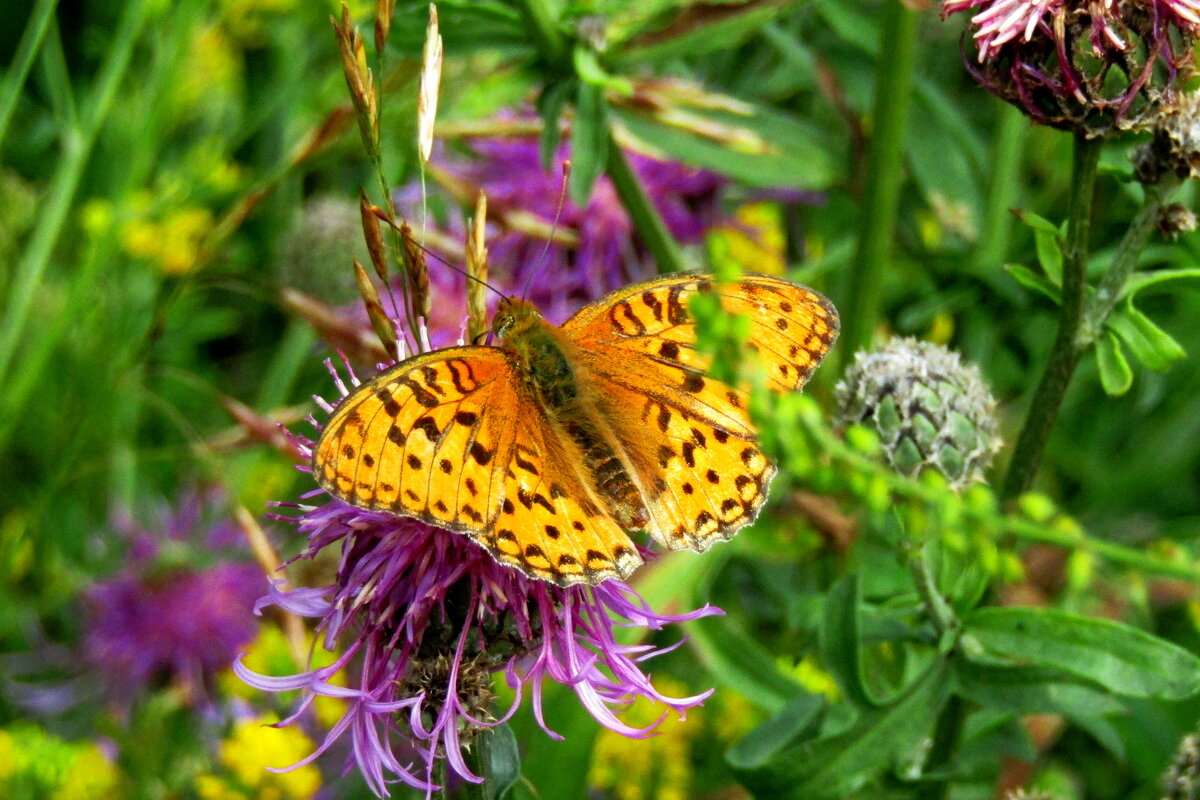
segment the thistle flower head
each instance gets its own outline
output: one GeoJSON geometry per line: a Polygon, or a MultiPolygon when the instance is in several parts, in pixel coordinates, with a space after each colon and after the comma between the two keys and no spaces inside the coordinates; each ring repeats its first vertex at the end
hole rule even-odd
{"type": "Polygon", "coordinates": [[[301,505],[292,519],[309,542],[299,558],[311,558],[327,548],[340,547],[341,558],[336,579],[330,587],[275,590],[258,605],[274,605],[315,619],[326,649],[341,648],[341,656],[328,666],[288,677],[261,676],[238,664],[234,669],[248,684],[267,691],[303,690],[305,698],[290,723],[319,695],[345,699],[347,711],[309,761],[346,733],[353,739],[353,760],[375,794],[388,795],[388,783],[397,780],[432,793],[436,761],[444,758],[453,774],[472,782],[483,780],[468,765],[464,753],[475,734],[508,718],[528,693],[536,718],[549,735],[557,737],[543,718],[542,688],[547,679],[570,687],[594,718],[610,730],[632,737],[648,736],[656,725],[637,727],[624,722],[618,714],[636,698],[643,698],[663,709],[682,715],[709,696],[668,697],[656,689],[639,664],[657,653],[651,645],[620,645],[614,633],[617,625],[657,630],[667,623],[721,612],[708,607],[683,615],[656,614],[629,586],[617,581],[564,588],[530,578],[499,563],[468,538],[410,518],[363,510],[334,499],[317,506],[301,505]],[[494,718],[492,680],[498,672],[517,696],[509,711],[494,718]],[[396,734],[419,752],[420,764],[404,763],[392,744],[396,734]],[[350,687],[335,684],[334,676],[347,669],[356,675],[350,687]]]}
{"type": "Polygon", "coordinates": [[[904,338],[894,340],[877,352],[860,352],[836,388],[839,418],[842,425],[862,423],[879,433],[887,459],[898,472],[913,477],[930,468],[942,474],[957,488],[979,479],[1000,445],[994,413],[994,400],[976,366],[963,362],[958,354],[939,345],[904,338]]]}
{"type": "Polygon", "coordinates": [[[116,700],[131,702],[140,692],[161,681],[181,688],[188,699],[196,702],[206,697],[215,674],[230,665],[239,649],[254,638],[256,626],[250,614],[262,586],[261,570],[243,559],[218,561],[221,551],[227,552],[236,534],[231,524],[207,526],[200,521],[205,502],[196,497],[186,499],[155,528],[131,527],[127,532],[129,544],[126,566],[119,573],[90,587],[83,598],[87,629],[84,639],[85,659],[100,669],[116,700]],[[208,555],[214,563],[204,567],[192,566],[178,551],[190,545],[193,551],[208,555]]]}
{"type": "Polygon", "coordinates": [[[983,87],[1021,109],[1037,122],[1093,136],[1146,126],[1159,103],[1172,101],[1177,86],[1190,74],[1193,59],[1192,44],[1200,28],[1200,2],[1196,0],[944,0],[942,16],[970,12],[974,53],[967,53],[968,68],[983,87]]]}

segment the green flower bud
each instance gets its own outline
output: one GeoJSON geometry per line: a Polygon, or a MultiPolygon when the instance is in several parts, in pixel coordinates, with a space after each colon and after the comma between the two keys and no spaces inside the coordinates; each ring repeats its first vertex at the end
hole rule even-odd
{"type": "Polygon", "coordinates": [[[956,490],[980,478],[1000,446],[994,412],[995,401],[976,366],[962,362],[958,354],[940,346],[907,338],[894,340],[876,353],[860,352],[836,389],[840,425],[864,424],[877,432],[884,452],[892,468],[913,478],[928,468],[942,474],[956,490]]]}

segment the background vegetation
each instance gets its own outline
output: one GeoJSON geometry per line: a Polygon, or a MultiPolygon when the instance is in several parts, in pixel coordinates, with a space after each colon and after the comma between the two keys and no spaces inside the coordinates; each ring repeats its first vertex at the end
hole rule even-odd
{"type": "MultiPolygon", "coordinates": [[[[869,434],[833,430],[834,385],[857,345],[902,334],[949,345],[979,366],[997,398],[1002,438],[1014,441],[1055,335],[1057,305],[1035,288],[1052,281],[1072,183],[1072,136],[1029,121],[978,87],[963,66],[963,22],[872,0],[720,3],[479,1],[439,4],[446,54],[439,118],[442,145],[459,154],[502,113],[574,109],[572,198],[583,200],[606,163],[607,135],[725,175],[724,213],[742,220],[681,251],[633,207],[638,234],[663,267],[716,262],[787,274],[826,293],[842,311],[848,333],[805,395],[760,410],[783,468],[760,523],[706,556],[670,555],[634,581],[656,609],[720,605],[728,616],[689,623],[690,643],[659,663],[654,675],[683,692],[718,687],[707,707],[642,742],[604,734],[568,693],[548,711],[565,742],[548,740],[524,710],[511,724],[522,758],[516,797],[615,797],[991,797],[1024,785],[1060,798],[1193,797],[1187,747],[1166,791],[1160,780],[1200,716],[1196,540],[1200,533],[1200,373],[1177,355],[1117,342],[1100,361],[1085,353],[1047,447],[1034,492],[1002,503],[982,484],[958,493],[932,473],[910,480],[890,471],[869,434]]],[[[260,770],[296,761],[321,737],[321,713],[304,732],[258,727],[284,710],[222,672],[199,683],[146,679],[131,696],[87,658],[97,583],[130,573],[167,585],[177,570],[250,560],[246,509],[285,557],[303,545],[293,528],[264,519],[269,500],[293,500],[312,486],[268,435],[275,420],[297,425],[328,386],[326,342],[283,293],[295,288],[337,307],[352,303],[359,187],[378,197],[378,179],[358,136],[325,3],[249,0],[64,4],[42,0],[9,10],[0,38],[6,69],[0,91],[0,782],[5,797],[366,797],[358,776],[339,777],[341,752],[285,779],[260,770]],[[172,544],[137,562],[138,531],[172,544]]],[[[423,4],[398,3],[382,72],[385,182],[396,187],[417,182],[415,97],[427,11],[423,4]]],[[[1100,144],[1090,269],[1100,275],[1142,201],[1130,161],[1135,134],[1100,144]]],[[[1200,297],[1186,281],[1145,282],[1136,306],[1188,354],[1200,351],[1200,297]]],[[[1154,238],[1138,262],[1142,272],[1195,269],[1200,237],[1154,238]]],[[[265,617],[251,650],[260,663],[298,667],[278,618],[265,617]]],[[[173,621],[164,616],[129,634],[144,653],[173,621]]],[[[369,39],[375,8],[357,2],[349,10],[369,39]]],[[[636,705],[627,714],[647,722],[658,713],[636,705]]],[[[988,476],[998,486],[1011,448],[988,476]]]]}

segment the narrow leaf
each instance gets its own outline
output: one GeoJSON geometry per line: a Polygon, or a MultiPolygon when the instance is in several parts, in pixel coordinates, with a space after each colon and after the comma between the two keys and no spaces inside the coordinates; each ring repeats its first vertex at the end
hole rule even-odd
{"type": "MultiPolygon", "coordinates": [[[[974,659],[985,663],[988,656],[1014,664],[1034,665],[1056,669],[1105,687],[1116,695],[1179,700],[1200,694],[1200,658],[1185,649],[1136,628],[1117,622],[1081,616],[1055,609],[1010,607],[980,609],[966,619],[965,631],[982,649],[983,655],[974,659]]],[[[970,655],[970,647],[963,649],[970,655]]]]}
{"type": "Polygon", "coordinates": [[[1046,296],[1057,304],[1061,304],[1061,294],[1059,288],[1044,277],[1037,274],[1021,264],[1005,264],[1005,269],[1021,286],[1046,296]]]}
{"type": "Polygon", "coordinates": [[[506,724],[501,724],[481,734],[479,738],[479,746],[483,748],[484,774],[486,778],[483,788],[488,800],[502,800],[519,778],[521,770],[520,757],[516,738],[511,728],[506,724]]]}
{"type": "Polygon", "coordinates": [[[838,580],[831,588],[826,598],[823,618],[819,636],[822,662],[832,673],[843,693],[857,706],[866,708],[878,705],[870,696],[863,679],[860,643],[861,631],[859,612],[860,593],[856,574],[848,573],[838,580]]]}
{"type": "Polygon", "coordinates": [[[1167,269],[1135,274],[1127,280],[1120,293],[1119,299],[1132,298],[1144,289],[1155,284],[1184,279],[1193,279],[1200,278],[1200,268],[1184,268],[1182,269],[1167,269]]]}
{"type": "Polygon", "coordinates": [[[814,734],[821,720],[825,704],[821,695],[801,694],[789,701],[781,711],[750,731],[726,753],[726,758],[731,765],[739,769],[755,769],[766,764],[783,749],[803,742],[814,734]]]}
{"type": "Polygon", "coordinates": [[[706,617],[687,624],[692,646],[698,651],[713,676],[757,705],[772,713],[780,711],[794,696],[805,692],[804,687],[781,671],[770,654],[727,617],[706,617]]]}
{"type": "Polygon", "coordinates": [[[561,116],[570,93],[574,87],[570,81],[559,81],[546,86],[537,99],[536,108],[542,123],[539,145],[541,167],[548,172],[553,169],[554,161],[561,139],[561,116]]]}
{"type": "Polygon", "coordinates": [[[1186,353],[1180,344],[1141,312],[1131,305],[1112,313],[1108,320],[1108,325],[1127,346],[1136,358],[1147,367],[1156,371],[1162,371],[1168,368],[1170,364],[1186,357],[1186,353]]]}
{"type": "Polygon", "coordinates": [[[1111,396],[1120,396],[1128,391],[1132,383],[1132,371],[1125,357],[1118,339],[1110,330],[1097,340],[1094,346],[1102,385],[1106,393],[1111,396]]]}
{"type": "Polygon", "coordinates": [[[757,796],[793,800],[840,800],[851,795],[893,764],[899,755],[909,751],[917,742],[930,735],[930,728],[945,701],[949,689],[944,661],[939,661],[894,703],[862,714],[853,726],[833,736],[811,740],[781,750],[763,763],[752,768],[730,763],[739,780],[757,796]]]}
{"type": "Polygon", "coordinates": [[[568,188],[572,201],[581,208],[587,207],[595,182],[605,169],[607,153],[607,108],[602,87],[580,81],[577,88],[575,112],[571,130],[572,165],[568,188]]]}

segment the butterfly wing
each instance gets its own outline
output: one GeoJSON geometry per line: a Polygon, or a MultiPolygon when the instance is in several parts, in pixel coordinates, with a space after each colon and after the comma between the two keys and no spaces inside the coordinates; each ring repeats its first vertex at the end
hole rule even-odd
{"type": "Polygon", "coordinates": [[[768,386],[781,391],[797,389],[805,383],[829,349],[838,332],[837,312],[825,298],[802,286],[771,276],[745,275],[739,282],[717,287],[704,272],[664,276],[623,290],[581,310],[563,326],[563,333],[578,345],[578,378],[609,425],[648,500],[651,535],[667,547],[704,550],[715,541],[727,539],[757,516],[775,468],[756,446],[757,434],[747,414],[748,393],[705,376],[710,361],[695,349],[696,332],[687,304],[695,293],[717,292],[726,311],[746,315],[751,320],[750,348],[756,350],[767,373],[768,386]]]}
{"type": "Polygon", "coordinates": [[[522,391],[506,352],[494,347],[459,347],[432,352],[404,361],[363,384],[342,401],[328,420],[313,451],[313,475],[329,494],[359,507],[411,516],[472,537],[502,563],[517,567],[530,576],[565,585],[626,576],[642,562],[635,547],[579,477],[580,456],[555,440],[540,410],[522,391]]]}

